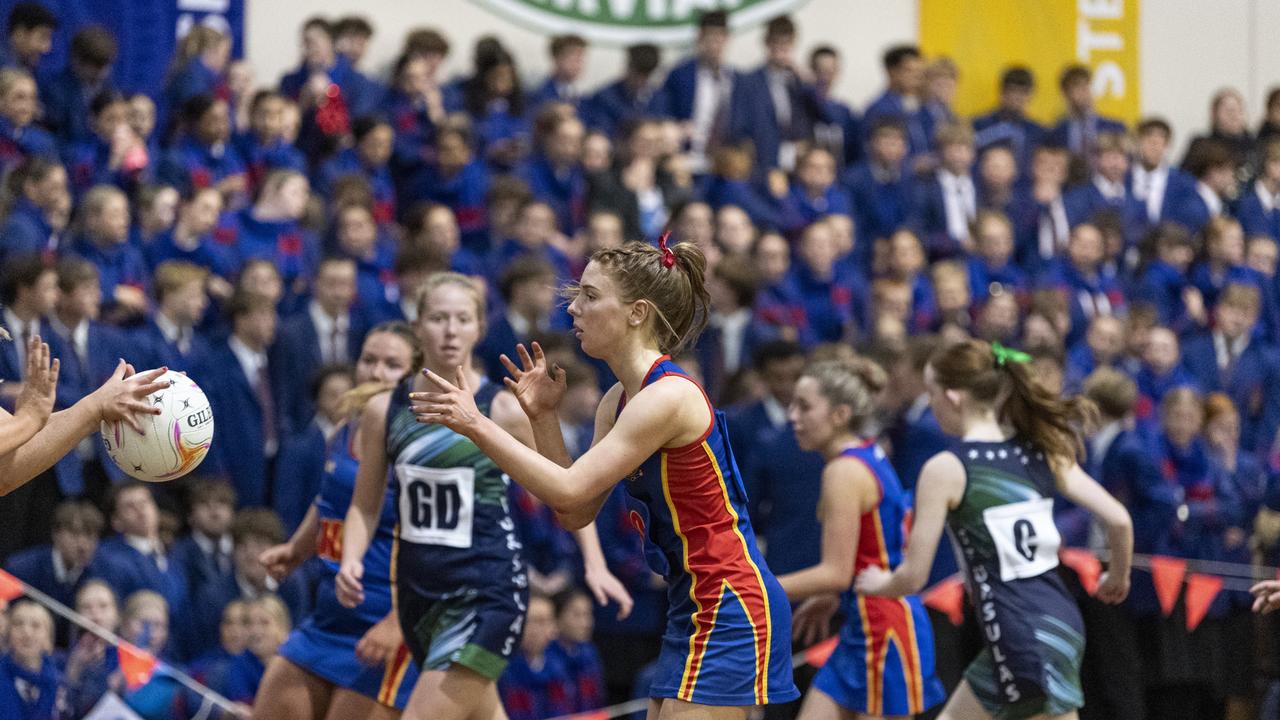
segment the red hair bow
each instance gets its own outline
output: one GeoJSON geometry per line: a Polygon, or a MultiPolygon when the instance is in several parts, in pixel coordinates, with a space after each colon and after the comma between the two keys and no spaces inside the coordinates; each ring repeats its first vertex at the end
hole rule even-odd
{"type": "Polygon", "coordinates": [[[663,267],[669,269],[673,267],[676,261],[676,257],[674,253],[668,246],[668,241],[670,234],[670,230],[662,234],[658,241],[658,246],[662,254],[661,261],[663,267]]]}

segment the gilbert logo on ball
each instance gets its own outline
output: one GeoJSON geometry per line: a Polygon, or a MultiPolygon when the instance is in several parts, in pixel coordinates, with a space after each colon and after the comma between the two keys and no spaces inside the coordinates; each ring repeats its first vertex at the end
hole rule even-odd
{"type": "Polygon", "coordinates": [[[102,423],[101,434],[109,457],[123,472],[137,479],[150,482],[166,482],[187,474],[200,464],[209,451],[214,430],[214,419],[207,396],[195,382],[185,375],[170,371],[160,378],[172,382],[171,386],[147,396],[147,402],[162,409],[160,415],[141,415],[137,417],[145,432],[142,436],[124,422],[102,423]]]}
{"type": "Polygon", "coordinates": [[[622,45],[645,42],[666,45],[688,45],[695,39],[697,20],[701,13],[713,10],[723,10],[729,13],[731,29],[736,30],[762,23],[803,5],[808,0],[472,0],[520,25],[549,34],[576,33],[595,43],[622,45]]]}

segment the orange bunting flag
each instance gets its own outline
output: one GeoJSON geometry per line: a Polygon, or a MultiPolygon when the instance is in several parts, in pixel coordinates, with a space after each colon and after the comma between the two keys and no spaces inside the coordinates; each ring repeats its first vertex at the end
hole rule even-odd
{"type": "Polygon", "coordinates": [[[0,601],[8,602],[23,595],[25,591],[22,582],[8,572],[0,570],[0,601]]]}
{"type": "Polygon", "coordinates": [[[838,636],[834,636],[807,648],[804,652],[805,663],[815,668],[821,668],[828,660],[836,648],[838,636]]]}
{"type": "Polygon", "coordinates": [[[1223,578],[1216,576],[1193,573],[1187,577],[1185,602],[1186,624],[1188,631],[1194,631],[1203,619],[1216,596],[1223,587],[1223,578]]]}
{"type": "Polygon", "coordinates": [[[1099,584],[1102,568],[1100,560],[1091,552],[1077,548],[1063,548],[1060,553],[1061,562],[1076,573],[1085,591],[1092,596],[1096,591],[1099,584]]]}
{"type": "Polygon", "coordinates": [[[954,576],[945,579],[923,593],[922,598],[926,606],[945,614],[952,623],[958,626],[963,624],[964,618],[963,606],[964,590],[963,584],[958,577],[954,576]]]}
{"type": "Polygon", "coordinates": [[[150,680],[156,669],[158,663],[155,657],[149,653],[127,642],[122,642],[117,649],[120,668],[128,689],[135,690],[147,684],[150,680]]]}
{"type": "Polygon", "coordinates": [[[1177,600],[1186,571],[1186,561],[1182,559],[1163,556],[1152,556],[1151,561],[1151,571],[1156,593],[1164,616],[1168,617],[1172,612],[1177,600]]]}

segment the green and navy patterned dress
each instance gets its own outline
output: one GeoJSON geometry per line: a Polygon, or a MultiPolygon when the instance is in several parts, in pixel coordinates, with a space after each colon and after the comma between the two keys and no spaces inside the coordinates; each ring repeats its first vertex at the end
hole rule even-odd
{"type": "MultiPolygon", "coordinates": [[[[408,405],[412,377],[394,390],[387,414],[386,449],[390,469],[389,478],[397,498],[399,514],[394,566],[398,613],[408,647],[422,670],[440,670],[457,663],[494,680],[502,673],[521,636],[528,597],[528,583],[519,540],[507,499],[509,479],[472,441],[442,425],[418,423],[408,405]]],[[[493,399],[502,387],[485,380],[474,396],[479,410],[488,416],[493,399]]]]}
{"type": "Polygon", "coordinates": [[[966,670],[965,677],[982,705],[996,718],[1018,720],[1040,714],[1059,715],[1084,705],[1079,673],[1084,650],[1084,628],[1079,609],[1057,573],[1060,537],[1052,516],[1056,480],[1043,454],[1027,444],[1011,440],[1000,442],[959,441],[951,448],[966,468],[966,485],[960,505],[950,512],[947,523],[968,582],[970,596],[984,640],[984,649],[966,670]]]}

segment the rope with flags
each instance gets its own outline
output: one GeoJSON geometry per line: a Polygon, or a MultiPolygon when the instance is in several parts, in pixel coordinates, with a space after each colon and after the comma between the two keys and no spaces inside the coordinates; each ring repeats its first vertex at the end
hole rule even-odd
{"type": "Polygon", "coordinates": [[[158,671],[172,678],[201,697],[202,706],[197,716],[206,717],[213,706],[237,716],[241,714],[241,707],[183,672],[157,658],[149,652],[136,646],[4,570],[0,570],[0,602],[7,603],[24,596],[41,605],[50,611],[98,637],[114,648],[117,652],[121,673],[129,690],[135,690],[147,684],[158,671]]]}

